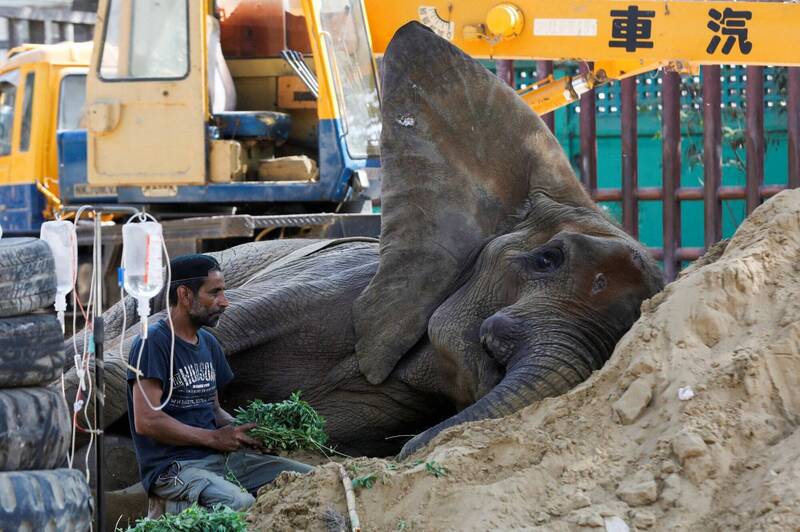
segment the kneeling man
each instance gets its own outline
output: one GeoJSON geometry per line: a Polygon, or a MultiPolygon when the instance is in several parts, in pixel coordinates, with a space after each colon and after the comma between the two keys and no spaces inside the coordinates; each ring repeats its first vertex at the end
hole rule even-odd
{"type": "Polygon", "coordinates": [[[246,434],[254,425],[233,426],[233,417],[220,407],[218,390],[233,379],[233,374],[215,337],[200,327],[214,327],[227,306],[224,278],[217,260],[205,255],[186,255],[171,261],[172,280],[169,287],[170,313],[174,330],[174,359],[170,360],[172,339],[168,321],[163,319],[149,327],[147,339],[137,338],[130,351],[129,365],[140,370],[139,380],[129,368],[127,398],[130,423],[143,485],[147,493],[173,502],[168,508],[177,511],[195,502],[204,507],[223,504],[238,510],[247,510],[254,501],[253,493],[262,485],[271,481],[282,471],[309,472],[311,467],[301,463],[258,452],[259,442],[246,434]],[[172,391],[170,396],[170,371],[172,376],[172,391]],[[166,400],[166,407],[157,409],[166,400]]]}

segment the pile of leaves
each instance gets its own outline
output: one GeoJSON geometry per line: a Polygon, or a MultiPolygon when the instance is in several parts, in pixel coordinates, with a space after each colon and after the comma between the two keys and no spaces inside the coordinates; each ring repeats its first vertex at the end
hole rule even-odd
{"type": "Polygon", "coordinates": [[[157,519],[142,518],[137,520],[135,526],[128,528],[126,532],[246,532],[247,528],[244,513],[235,511],[228,507],[220,505],[214,506],[212,510],[207,510],[194,504],[180,513],[173,515],[166,514],[157,519]]]}
{"type": "Polygon", "coordinates": [[[306,402],[300,399],[300,392],[294,392],[289,399],[275,403],[265,403],[259,400],[255,400],[248,404],[246,408],[236,408],[234,424],[239,425],[254,422],[257,426],[249,431],[250,435],[260,440],[267,449],[288,451],[303,450],[324,450],[324,446],[327,441],[327,436],[324,430],[325,420],[306,402]]]}

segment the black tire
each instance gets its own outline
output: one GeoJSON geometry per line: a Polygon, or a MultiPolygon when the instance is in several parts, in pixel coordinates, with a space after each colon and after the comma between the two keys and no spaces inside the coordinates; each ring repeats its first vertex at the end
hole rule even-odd
{"type": "Polygon", "coordinates": [[[0,471],[52,469],[64,464],[69,443],[71,422],[66,405],[59,391],[42,388],[18,388],[0,390],[0,471]]]}
{"type": "Polygon", "coordinates": [[[31,315],[7,318],[0,318],[0,388],[24,386],[35,386],[52,382],[59,376],[64,366],[65,354],[63,335],[57,318],[50,314],[35,314],[31,315]]]}
{"type": "Polygon", "coordinates": [[[8,238],[0,240],[0,317],[4,317],[25,314],[53,304],[56,291],[55,266],[53,257],[47,244],[43,241],[33,238],[8,238]]]}
{"type": "Polygon", "coordinates": [[[46,471],[25,471],[0,473],[0,532],[25,531],[82,532],[90,530],[92,514],[92,502],[90,490],[83,474],[79,470],[64,469],[46,471]]]}

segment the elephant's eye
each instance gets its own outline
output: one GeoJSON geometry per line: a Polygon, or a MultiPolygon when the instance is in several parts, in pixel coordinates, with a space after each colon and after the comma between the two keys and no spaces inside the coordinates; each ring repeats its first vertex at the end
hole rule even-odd
{"type": "Polygon", "coordinates": [[[552,248],[536,252],[532,258],[533,260],[533,266],[537,271],[544,272],[552,272],[558,269],[563,264],[563,255],[562,251],[556,248],[552,248]]]}

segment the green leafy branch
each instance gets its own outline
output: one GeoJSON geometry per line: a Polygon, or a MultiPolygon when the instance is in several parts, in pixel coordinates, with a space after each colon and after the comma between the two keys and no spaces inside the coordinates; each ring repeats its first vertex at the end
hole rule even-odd
{"type": "Polygon", "coordinates": [[[257,426],[250,430],[249,434],[262,442],[267,449],[288,451],[303,450],[322,450],[328,438],[324,430],[325,420],[306,401],[300,400],[300,392],[294,392],[289,399],[275,403],[265,403],[260,400],[254,400],[244,408],[240,407],[235,410],[235,425],[241,425],[254,422],[257,426]]]}
{"type": "Polygon", "coordinates": [[[375,473],[371,473],[366,475],[354,478],[353,478],[352,483],[353,489],[371,489],[374,485],[377,479],[377,475],[375,473]]]}
{"type": "MultiPolygon", "coordinates": [[[[133,527],[128,528],[126,532],[247,532],[247,527],[244,513],[236,511],[228,507],[220,505],[214,506],[211,510],[207,510],[195,504],[178,514],[166,514],[156,519],[142,518],[137,520],[133,527]]],[[[116,529],[120,532],[123,529],[116,529]]]]}
{"type": "Polygon", "coordinates": [[[437,478],[443,477],[447,475],[447,469],[435,460],[432,460],[425,462],[422,460],[416,460],[413,464],[414,466],[419,465],[424,463],[426,471],[437,478]]]}
{"type": "Polygon", "coordinates": [[[447,475],[447,471],[446,468],[437,462],[432,460],[425,463],[425,468],[427,472],[437,478],[443,477],[447,475]]]}

